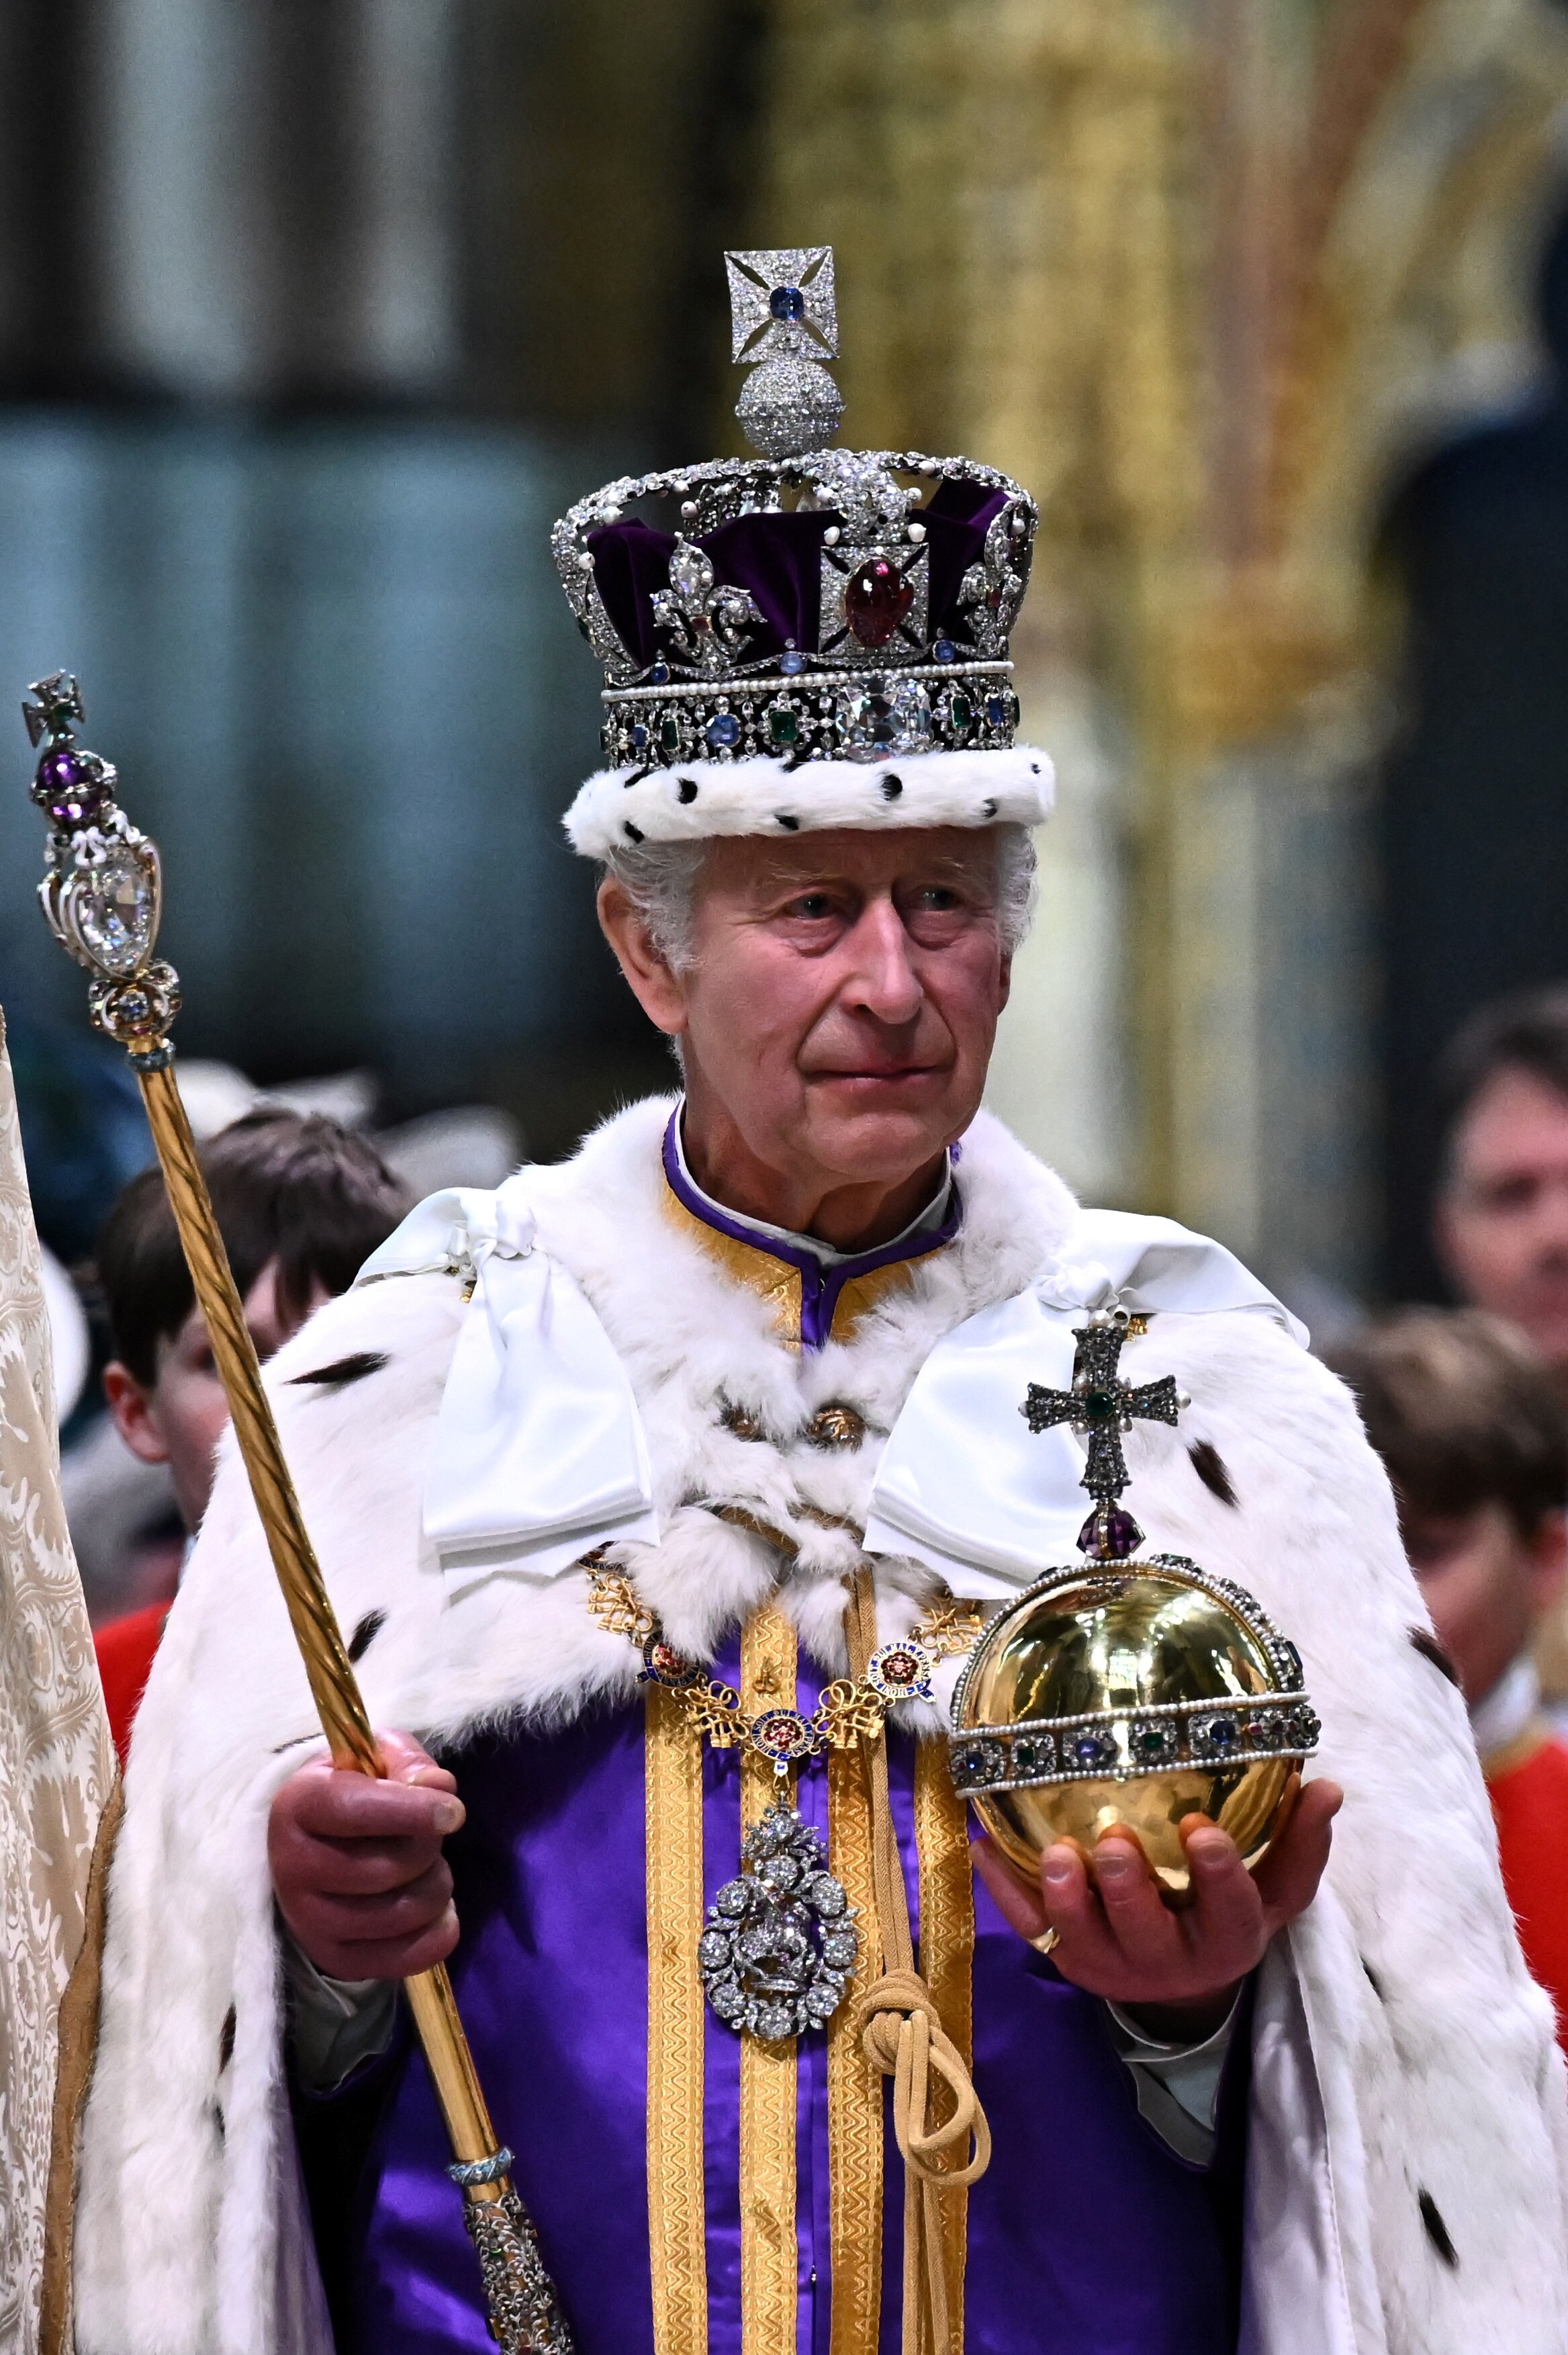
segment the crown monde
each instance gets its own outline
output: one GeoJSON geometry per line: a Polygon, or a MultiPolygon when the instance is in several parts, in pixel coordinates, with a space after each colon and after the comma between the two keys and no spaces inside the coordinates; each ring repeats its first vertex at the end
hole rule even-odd
{"type": "Polygon", "coordinates": [[[811,446],[838,422],[838,390],[821,361],[838,348],[831,248],[820,248],[728,254],[736,357],[752,368],[736,412],[763,455],[620,478],[574,506],[552,530],[552,553],[570,609],[605,668],[603,751],[609,768],[644,771],[703,761],[877,762],[893,753],[1010,749],[1020,717],[1007,647],[1028,579],[1038,512],[1027,493],[1006,474],[963,458],[811,446]],[[675,529],[662,529],[629,509],[673,502],[675,529]]]}

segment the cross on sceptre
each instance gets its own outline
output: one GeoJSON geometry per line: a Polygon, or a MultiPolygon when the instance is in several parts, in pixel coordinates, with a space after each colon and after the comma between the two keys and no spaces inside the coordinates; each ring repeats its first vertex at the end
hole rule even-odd
{"type": "Polygon", "coordinates": [[[1071,1389],[1061,1391],[1031,1382],[1020,1411],[1035,1434],[1064,1423],[1088,1441],[1086,1465],[1080,1484],[1095,1499],[1095,1508],[1077,1538],[1080,1550],[1098,1559],[1125,1559],[1145,1535],[1131,1516],[1117,1507],[1128,1477],[1121,1439],[1138,1419],[1175,1426],[1181,1401],[1173,1376],[1134,1387],[1120,1377],[1119,1357],[1130,1329],[1125,1310],[1092,1312],[1085,1327],[1074,1329],[1076,1350],[1071,1389]]]}

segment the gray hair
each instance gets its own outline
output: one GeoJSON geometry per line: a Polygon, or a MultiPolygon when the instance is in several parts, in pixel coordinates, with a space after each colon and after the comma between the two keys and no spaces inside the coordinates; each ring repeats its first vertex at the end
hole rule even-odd
{"type": "MultiPolygon", "coordinates": [[[[619,884],[641,921],[659,956],[675,973],[690,970],[695,961],[694,929],[696,883],[709,847],[706,839],[618,845],[603,862],[602,875],[619,884]]],[[[1020,823],[1002,823],[989,829],[996,845],[997,922],[1003,954],[1010,956],[1022,944],[1032,926],[1038,898],[1037,860],[1032,832],[1020,823]]]]}

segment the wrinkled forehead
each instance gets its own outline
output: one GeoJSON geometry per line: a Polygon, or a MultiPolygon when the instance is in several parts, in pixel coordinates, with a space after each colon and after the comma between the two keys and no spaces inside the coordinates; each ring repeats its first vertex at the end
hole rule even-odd
{"type": "Polygon", "coordinates": [[[699,892],[750,897],[827,883],[846,883],[869,891],[948,879],[990,895],[998,876],[999,839],[996,828],[948,826],[870,830],[853,828],[821,829],[777,839],[749,836],[715,837],[709,842],[698,875],[699,892]]]}

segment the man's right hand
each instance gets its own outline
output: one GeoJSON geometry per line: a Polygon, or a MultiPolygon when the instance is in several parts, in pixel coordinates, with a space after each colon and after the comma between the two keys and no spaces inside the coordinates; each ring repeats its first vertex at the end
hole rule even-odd
{"type": "Polygon", "coordinates": [[[322,1972],[338,1979],[400,1979],[429,1967],[450,1954],[459,1934],[450,1872],[441,1852],[442,1840],[465,1821],[454,1778],[406,1733],[378,1735],[387,1779],[376,1780],[320,1759],[302,1767],[283,1785],[271,1803],[268,1855],[279,1908],[297,1944],[322,1972]]]}

